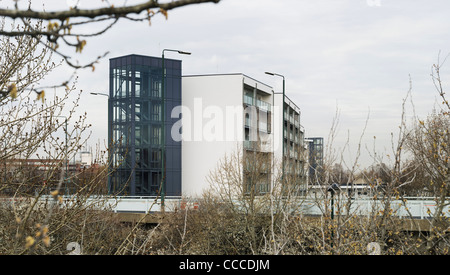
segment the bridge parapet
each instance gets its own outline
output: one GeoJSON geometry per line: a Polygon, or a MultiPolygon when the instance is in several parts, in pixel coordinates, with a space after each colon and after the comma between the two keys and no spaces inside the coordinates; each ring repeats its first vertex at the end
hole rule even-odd
{"type": "MultiPolygon", "coordinates": [[[[158,197],[125,197],[95,196],[87,198],[79,198],[72,196],[64,196],[62,204],[68,206],[76,203],[79,204],[81,199],[86,205],[90,205],[92,208],[112,211],[116,213],[135,213],[139,214],[157,213],[161,212],[161,199],[158,197]]],[[[393,200],[389,202],[393,217],[397,216],[401,218],[424,219],[429,219],[433,217],[436,210],[436,201],[432,198],[406,198],[403,200],[393,200]]],[[[354,199],[350,200],[344,199],[339,200],[335,200],[335,215],[338,215],[337,210],[342,209],[350,202],[350,213],[356,215],[366,216],[378,214],[385,209],[385,201],[381,200],[365,199],[354,199]]],[[[296,207],[301,215],[318,216],[324,215],[325,204],[330,203],[330,200],[323,199],[303,198],[299,197],[296,207]]],[[[178,210],[191,209],[197,209],[200,207],[196,201],[180,197],[166,197],[164,203],[166,212],[174,212],[178,210]]],[[[13,200],[7,198],[0,199],[3,205],[19,206],[22,201],[16,198],[13,200]]],[[[53,200],[52,196],[40,197],[41,206],[47,204],[53,200]]],[[[445,216],[450,218],[450,200],[448,200],[443,210],[445,216]]]]}

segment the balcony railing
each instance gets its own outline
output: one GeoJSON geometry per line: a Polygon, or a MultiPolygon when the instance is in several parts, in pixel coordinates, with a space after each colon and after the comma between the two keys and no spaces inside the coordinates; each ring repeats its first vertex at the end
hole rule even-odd
{"type": "Polygon", "coordinates": [[[244,104],[250,105],[254,105],[254,102],[253,104],[254,100],[253,97],[246,95],[244,95],[244,104]]]}
{"type": "Polygon", "coordinates": [[[260,100],[257,100],[256,103],[257,103],[257,107],[267,112],[270,111],[271,107],[271,104],[268,103],[260,100]]]}
{"type": "Polygon", "coordinates": [[[271,144],[269,143],[257,141],[249,141],[247,140],[243,142],[244,148],[246,150],[252,151],[267,152],[271,152],[271,144]]]}
{"type": "Polygon", "coordinates": [[[256,106],[257,107],[261,110],[268,112],[271,110],[271,104],[260,100],[258,99],[255,100],[252,96],[246,95],[245,94],[243,99],[245,104],[252,106],[256,106]]]}

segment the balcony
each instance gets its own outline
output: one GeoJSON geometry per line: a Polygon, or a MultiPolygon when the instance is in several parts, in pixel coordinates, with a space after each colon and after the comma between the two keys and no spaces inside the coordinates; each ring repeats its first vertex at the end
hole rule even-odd
{"type": "Polygon", "coordinates": [[[246,140],[242,143],[244,144],[244,149],[249,150],[251,151],[256,150],[257,146],[256,147],[256,142],[254,141],[250,141],[246,140]]]}
{"type": "Polygon", "coordinates": [[[256,104],[259,109],[264,111],[269,112],[271,109],[271,104],[268,103],[260,100],[256,100],[256,104]]]}
{"type": "Polygon", "coordinates": [[[254,100],[252,96],[244,95],[244,104],[246,104],[252,106],[254,105],[254,100]]]}
{"type": "Polygon", "coordinates": [[[269,142],[251,141],[245,140],[243,143],[243,145],[244,149],[249,151],[266,152],[266,153],[271,152],[271,143],[269,142]]]}
{"type": "Polygon", "coordinates": [[[267,112],[271,111],[271,104],[258,99],[255,100],[252,96],[244,94],[244,96],[243,100],[244,104],[251,106],[255,106],[261,110],[267,112]]]}

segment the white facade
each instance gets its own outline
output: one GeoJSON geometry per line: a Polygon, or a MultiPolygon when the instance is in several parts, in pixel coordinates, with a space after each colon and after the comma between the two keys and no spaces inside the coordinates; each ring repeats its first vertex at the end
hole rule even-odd
{"type": "MultiPolygon", "coordinates": [[[[201,195],[209,186],[207,178],[210,172],[216,168],[219,161],[227,154],[233,154],[247,146],[254,140],[254,136],[245,129],[246,118],[244,100],[244,90],[257,92],[259,105],[267,107],[273,105],[273,93],[272,88],[264,84],[242,74],[228,74],[226,75],[214,75],[184,76],[182,83],[182,136],[183,140],[182,147],[182,188],[183,196],[195,197],[201,195]]],[[[271,150],[272,146],[271,142],[272,138],[272,133],[265,133],[266,150],[271,150]]],[[[267,127],[267,123],[261,123],[260,127],[267,127]]]]}
{"type": "MultiPolygon", "coordinates": [[[[282,124],[283,117],[282,108],[283,104],[282,95],[275,94],[272,87],[251,78],[243,74],[224,74],[220,75],[210,75],[184,76],[182,80],[182,108],[173,114],[176,118],[181,112],[182,134],[182,195],[188,197],[197,197],[210,187],[206,177],[214,170],[225,155],[236,154],[238,150],[263,152],[269,154],[273,160],[281,164],[283,143],[282,124]]],[[[285,118],[292,130],[286,132],[286,143],[294,146],[289,148],[287,159],[294,159],[294,163],[298,163],[297,157],[291,154],[293,150],[298,149],[293,142],[303,145],[303,141],[299,142],[300,136],[303,140],[303,131],[300,126],[300,110],[287,97],[285,103],[289,111],[285,118]],[[296,133],[297,137],[292,136],[296,133]]]]}

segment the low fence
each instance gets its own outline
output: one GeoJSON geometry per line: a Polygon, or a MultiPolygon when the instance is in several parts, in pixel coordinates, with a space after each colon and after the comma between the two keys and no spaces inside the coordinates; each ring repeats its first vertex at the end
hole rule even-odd
{"type": "MultiPolygon", "coordinates": [[[[436,201],[432,198],[406,198],[403,200],[395,200],[389,201],[389,206],[394,216],[417,219],[428,219],[434,216],[436,209],[436,201]]],[[[367,216],[378,214],[386,208],[385,204],[386,202],[382,200],[360,199],[356,199],[354,200],[338,200],[333,203],[335,203],[334,208],[336,214],[339,210],[342,214],[344,210],[356,215],[367,216]]],[[[300,212],[305,215],[309,215],[316,216],[323,215],[324,204],[328,203],[328,209],[331,209],[331,200],[324,200],[320,201],[312,199],[306,199],[301,203],[300,212]]],[[[443,211],[443,215],[450,217],[450,201],[446,201],[443,211]]]]}
{"type": "MultiPolygon", "coordinates": [[[[160,197],[120,197],[96,196],[85,198],[73,196],[64,196],[62,202],[61,206],[83,205],[89,207],[111,211],[115,213],[138,213],[143,214],[162,212],[162,202],[160,197]]],[[[428,219],[434,216],[436,209],[436,201],[432,198],[406,198],[402,200],[393,200],[389,202],[390,209],[394,216],[418,219],[428,219]]],[[[342,199],[334,199],[334,214],[339,216],[339,213],[349,213],[357,215],[366,216],[377,214],[385,210],[385,201],[381,200],[361,199],[354,199],[350,200],[342,199]]],[[[331,199],[298,198],[296,202],[296,211],[304,215],[311,216],[319,216],[324,215],[326,209],[331,210],[331,199]]],[[[202,206],[195,200],[178,197],[166,197],[164,200],[164,211],[169,212],[188,209],[195,210],[202,206]]],[[[16,207],[22,207],[24,203],[29,203],[30,199],[18,198],[0,198],[0,201],[3,206],[16,207]]],[[[40,197],[38,207],[56,203],[51,196],[40,197]]],[[[446,201],[443,211],[443,215],[450,217],[450,201],[446,201]]]]}

